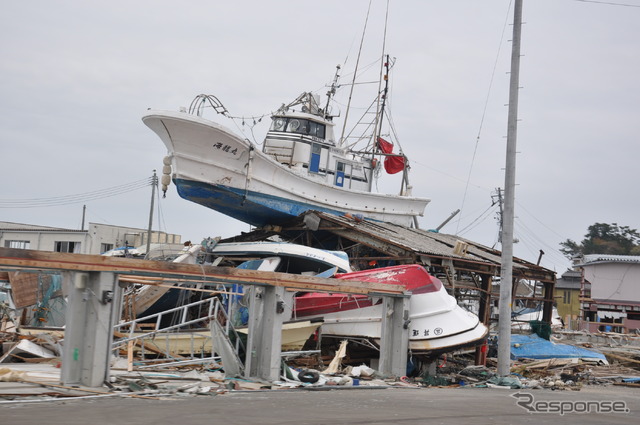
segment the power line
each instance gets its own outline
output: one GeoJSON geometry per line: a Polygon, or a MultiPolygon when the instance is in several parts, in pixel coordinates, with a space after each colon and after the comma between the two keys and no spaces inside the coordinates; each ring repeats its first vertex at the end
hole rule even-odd
{"type": "MultiPolygon", "coordinates": [[[[466,198],[469,186],[479,144],[482,131],[487,110],[494,80],[502,46],[505,35],[505,31],[508,25],[509,16],[509,12],[511,9],[511,2],[510,2],[504,23],[500,41],[493,68],[486,97],[484,106],[481,117],[471,162],[467,178],[461,206],[459,210],[463,211],[466,198]]],[[[457,232],[460,225],[460,217],[457,222],[456,234],[457,232]]]]}
{"type": "Polygon", "coordinates": [[[151,178],[144,179],[116,186],[95,191],[57,197],[45,198],[17,199],[0,199],[0,208],[37,208],[55,206],[60,206],[73,204],[111,197],[134,191],[151,185],[151,178]]]}
{"type": "Polygon", "coordinates": [[[595,3],[599,4],[616,6],[629,7],[635,7],[639,9],[640,5],[629,4],[623,3],[610,2],[595,0],[574,0],[574,1],[591,3],[595,3]]]}
{"type": "Polygon", "coordinates": [[[456,231],[456,235],[462,236],[472,230],[476,227],[482,222],[488,218],[495,209],[496,204],[492,204],[486,209],[477,217],[463,228],[460,230],[456,231]]]}

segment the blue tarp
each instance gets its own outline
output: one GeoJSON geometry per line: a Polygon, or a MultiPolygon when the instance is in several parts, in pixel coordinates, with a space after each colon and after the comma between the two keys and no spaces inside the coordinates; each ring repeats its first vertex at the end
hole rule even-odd
{"type": "Polygon", "coordinates": [[[526,335],[515,334],[511,336],[511,359],[522,359],[520,358],[535,359],[566,358],[590,358],[602,360],[607,363],[605,356],[601,353],[594,351],[570,345],[554,343],[544,339],[535,334],[526,335]]]}

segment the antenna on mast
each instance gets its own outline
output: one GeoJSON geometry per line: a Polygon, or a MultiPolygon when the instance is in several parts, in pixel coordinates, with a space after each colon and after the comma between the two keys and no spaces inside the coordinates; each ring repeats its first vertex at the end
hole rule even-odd
{"type": "Polygon", "coordinates": [[[336,72],[330,89],[327,93],[327,100],[326,105],[323,112],[323,117],[324,119],[328,119],[329,117],[328,113],[329,105],[331,98],[335,95],[337,87],[337,83],[339,78],[339,74],[341,67],[339,63],[336,67],[336,72]]]}

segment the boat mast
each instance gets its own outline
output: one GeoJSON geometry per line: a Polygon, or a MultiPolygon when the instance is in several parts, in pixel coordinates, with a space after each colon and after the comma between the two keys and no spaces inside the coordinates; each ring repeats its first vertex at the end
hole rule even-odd
{"type": "Polygon", "coordinates": [[[339,74],[341,67],[339,63],[336,67],[336,72],[332,83],[330,89],[327,93],[327,100],[326,105],[323,112],[323,117],[325,120],[329,118],[328,111],[331,98],[335,95],[337,87],[337,83],[339,78],[339,74]]]}
{"type": "Polygon", "coordinates": [[[506,162],[505,177],[504,208],[501,233],[502,245],[499,309],[498,358],[498,376],[506,376],[510,374],[511,317],[512,309],[513,255],[514,223],[516,147],[517,133],[518,101],[522,12],[522,0],[516,0],[514,4],[514,20],[510,80],[506,162]]]}
{"type": "Polygon", "coordinates": [[[378,137],[381,137],[382,133],[382,129],[384,113],[386,102],[387,95],[388,91],[389,59],[388,53],[386,56],[386,60],[383,64],[385,69],[385,73],[382,77],[385,83],[385,85],[381,95],[382,100],[377,120],[378,120],[378,126],[374,141],[377,147],[377,141],[378,137]]]}
{"type": "Polygon", "coordinates": [[[337,145],[342,146],[344,143],[344,136],[347,124],[350,107],[352,98],[360,60],[361,55],[368,22],[371,5],[371,1],[370,1],[364,25],[357,58],[356,61],[350,92],[344,119],[343,126],[340,138],[337,145]]]}

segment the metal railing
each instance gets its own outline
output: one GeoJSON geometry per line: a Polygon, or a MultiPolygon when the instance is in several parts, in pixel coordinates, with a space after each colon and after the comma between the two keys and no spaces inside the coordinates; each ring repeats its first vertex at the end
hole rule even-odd
{"type": "MultiPolygon", "coordinates": [[[[238,355],[244,347],[239,334],[232,325],[227,313],[220,299],[216,297],[212,297],[207,299],[194,302],[153,314],[115,325],[113,330],[128,336],[115,340],[112,345],[112,349],[116,349],[130,341],[139,340],[144,340],[150,338],[155,339],[156,336],[168,335],[169,331],[213,320],[217,321],[225,331],[228,339],[231,334],[235,340],[234,349],[238,355]],[[196,308],[201,308],[205,306],[208,314],[202,315],[194,319],[189,319],[189,309],[196,308]],[[163,319],[175,314],[179,316],[179,320],[170,325],[162,327],[162,323],[163,319]],[[141,324],[146,324],[155,319],[155,329],[147,332],[140,332],[141,324]]],[[[169,346],[167,343],[167,355],[169,358],[169,346]]],[[[211,340],[210,333],[206,339],[211,340]]],[[[194,353],[192,348],[192,358],[194,353]]]]}

